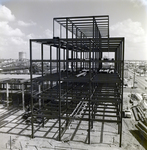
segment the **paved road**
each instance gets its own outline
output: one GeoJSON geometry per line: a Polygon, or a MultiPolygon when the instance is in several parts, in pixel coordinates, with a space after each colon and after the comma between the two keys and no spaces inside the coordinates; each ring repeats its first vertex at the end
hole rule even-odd
{"type": "Polygon", "coordinates": [[[129,82],[128,80],[128,85],[130,86],[124,89],[125,92],[142,93],[146,93],[147,95],[147,89],[144,88],[147,87],[147,81],[145,81],[145,77],[146,79],[147,77],[143,76],[139,76],[135,75],[135,81],[138,83],[134,85],[138,88],[132,89],[131,88],[133,85],[133,78],[134,76],[133,72],[129,71],[128,74],[128,76],[132,76],[132,80],[131,78],[129,82]]]}

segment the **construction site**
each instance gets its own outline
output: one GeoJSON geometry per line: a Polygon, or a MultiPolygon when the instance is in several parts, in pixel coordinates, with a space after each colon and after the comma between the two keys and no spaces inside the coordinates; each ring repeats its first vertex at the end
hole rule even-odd
{"type": "MultiPolygon", "coordinates": [[[[55,140],[49,147],[36,147],[36,149],[79,149],[83,150],[93,148],[97,149],[101,144],[106,146],[105,149],[112,147],[114,149],[124,148],[127,149],[123,143],[123,121],[124,117],[123,104],[125,99],[125,105],[127,102],[128,98],[124,97],[124,52],[125,42],[124,37],[111,37],[109,33],[109,18],[108,14],[103,16],[89,16],[67,17],[53,18],[53,39],[30,39],[30,73],[29,78],[6,78],[0,79],[1,97],[1,103],[5,107],[5,111],[2,113],[8,112],[8,116],[2,117],[0,127],[0,132],[14,135],[27,136],[28,138],[35,139],[39,142],[38,138],[44,139],[55,140]],[[37,62],[40,66],[40,75],[34,77],[34,66],[37,62]],[[78,145],[71,146],[67,145],[73,141],[78,145]],[[38,58],[34,58],[37,52],[38,58]],[[11,113],[13,117],[9,116],[11,113]],[[81,144],[83,146],[77,146],[81,144]]],[[[135,119],[137,115],[137,111],[143,114],[135,121],[139,121],[138,128],[146,125],[141,123],[145,121],[145,117],[143,111],[139,107],[133,109],[135,119]]],[[[30,149],[25,145],[19,144],[18,149],[30,149]]],[[[13,140],[10,145],[11,137],[8,146],[6,148],[13,146],[13,140]]],[[[135,128],[134,122],[131,121],[131,127],[135,128]]],[[[127,120],[125,126],[128,126],[127,122],[130,120],[127,120]]]]}

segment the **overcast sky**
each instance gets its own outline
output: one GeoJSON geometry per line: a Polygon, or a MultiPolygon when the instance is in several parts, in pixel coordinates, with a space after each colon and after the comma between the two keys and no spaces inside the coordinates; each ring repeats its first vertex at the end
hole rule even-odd
{"type": "Polygon", "coordinates": [[[29,58],[29,38],[52,38],[53,22],[53,17],[70,16],[78,16],[109,15],[110,31],[110,37],[125,37],[125,60],[147,60],[147,0],[0,0],[0,58],[12,58],[18,59],[18,52],[22,51],[27,53],[27,58],[29,58]]]}

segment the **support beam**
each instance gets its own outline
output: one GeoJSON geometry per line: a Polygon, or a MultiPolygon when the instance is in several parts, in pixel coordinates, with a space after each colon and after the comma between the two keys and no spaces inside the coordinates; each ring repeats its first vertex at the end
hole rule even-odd
{"type": "Polygon", "coordinates": [[[22,101],[23,111],[25,111],[25,105],[24,92],[24,84],[22,84],[22,101]]]}
{"type": "Polygon", "coordinates": [[[9,85],[10,84],[6,83],[6,96],[7,108],[9,108],[9,85]]]}

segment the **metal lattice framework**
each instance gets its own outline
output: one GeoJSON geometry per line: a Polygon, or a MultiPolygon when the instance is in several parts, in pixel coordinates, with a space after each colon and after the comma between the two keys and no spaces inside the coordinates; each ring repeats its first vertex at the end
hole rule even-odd
{"type": "Polygon", "coordinates": [[[59,134],[58,139],[60,140],[63,133],[61,126],[61,120],[65,120],[65,127],[67,127],[73,119],[76,120],[87,121],[88,125],[88,143],[90,143],[91,128],[93,128],[93,124],[95,121],[117,123],[118,125],[118,132],[120,135],[120,145],[121,147],[122,131],[122,119],[123,97],[123,78],[124,56],[124,38],[109,38],[109,16],[87,16],[83,17],[71,17],[53,18],[53,39],[30,39],[30,53],[31,87],[32,99],[31,103],[32,107],[32,137],[34,137],[34,118],[39,114],[33,111],[34,105],[38,104],[38,108],[43,119],[42,123],[44,126],[44,117],[49,119],[54,118],[58,119],[59,125],[59,134]],[[33,63],[40,63],[42,70],[40,77],[33,79],[33,63]],[[40,44],[40,59],[33,59],[36,52],[35,48],[32,47],[34,43],[40,44]],[[60,27],[58,37],[55,37],[55,30],[56,22],[60,27]],[[44,66],[45,62],[49,64],[49,70],[47,74],[45,71],[44,66]],[[113,54],[113,58],[105,58],[103,53],[113,54]],[[48,55],[44,53],[47,45],[48,47],[48,55]],[[66,37],[62,37],[63,34],[66,37]]]}

